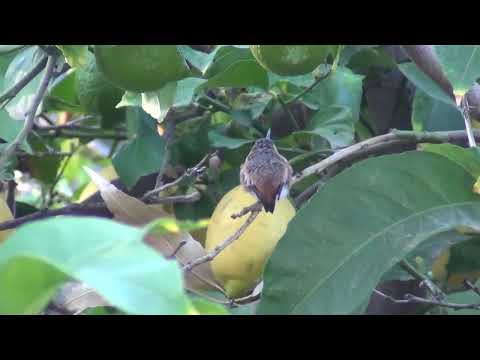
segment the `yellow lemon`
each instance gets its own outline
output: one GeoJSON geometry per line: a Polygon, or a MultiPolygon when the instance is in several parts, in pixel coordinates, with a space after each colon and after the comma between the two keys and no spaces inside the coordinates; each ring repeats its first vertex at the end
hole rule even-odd
{"type": "MultiPolygon", "coordinates": [[[[3,192],[0,198],[0,222],[2,222],[9,221],[14,219],[9,207],[8,206],[5,200],[5,197],[3,192]]],[[[2,230],[4,231],[0,231],[0,244],[8,237],[13,230],[2,230]]]]}
{"type": "MultiPolygon", "coordinates": [[[[289,221],[295,216],[295,210],[290,201],[285,198],[277,203],[273,214],[264,211],[260,212],[255,220],[237,240],[221,252],[211,263],[212,270],[216,279],[221,283],[230,297],[235,298],[246,296],[258,283],[261,279],[265,265],[280,239],[286,231],[289,221]]],[[[248,214],[240,218],[232,219],[231,215],[239,212],[244,208],[256,202],[256,198],[251,194],[245,191],[241,185],[226,193],[218,204],[211,218],[207,231],[205,247],[208,253],[223,242],[230,236],[233,235],[248,218],[248,214]]]]}

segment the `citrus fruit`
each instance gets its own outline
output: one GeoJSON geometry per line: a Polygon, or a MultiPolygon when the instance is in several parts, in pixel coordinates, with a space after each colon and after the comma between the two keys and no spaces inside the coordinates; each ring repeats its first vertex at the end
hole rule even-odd
{"type": "Polygon", "coordinates": [[[116,105],[121,101],[124,91],[110,83],[97,68],[95,57],[91,53],[87,60],[87,63],[84,68],[78,68],[76,71],[76,89],[79,101],[82,106],[87,112],[101,115],[108,118],[122,110],[116,109],[116,105]]]}
{"type": "MultiPolygon", "coordinates": [[[[5,200],[5,195],[3,192],[0,198],[0,222],[3,222],[13,220],[14,218],[5,200]]],[[[15,230],[2,230],[4,231],[0,231],[0,243],[1,243],[15,230]]]]}
{"type": "Polygon", "coordinates": [[[188,66],[178,50],[176,45],[95,45],[95,55],[98,68],[105,76],[110,81],[115,85],[129,91],[140,93],[157,90],[161,88],[169,82],[180,80],[188,76],[189,72],[188,66]]]}
{"type": "Polygon", "coordinates": [[[338,45],[250,45],[250,49],[253,55],[256,59],[265,69],[282,76],[294,76],[306,74],[312,71],[318,66],[326,61],[329,54],[335,55],[338,45]]]}
{"type": "MultiPolygon", "coordinates": [[[[289,221],[295,216],[295,209],[286,197],[276,204],[274,213],[267,213],[263,210],[239,238],[221,252],[211,263],[212,270],[216,279],[225,289],[228,295],[232,298],[246,296],[258,284],[261,279],[264,268],[277,243],[286,231],[289,221]]],[[[244,208],[256,202],[256,198],[251,194],[245,191],[242,186],[238,186],[226,194],[217,205],[210,220],[207,231],[205,248],[208,253],[222,243],[230,236],[234,234],[247,219],[249,214],[233,220],[230,215],[240,212],[244,208]]]]}

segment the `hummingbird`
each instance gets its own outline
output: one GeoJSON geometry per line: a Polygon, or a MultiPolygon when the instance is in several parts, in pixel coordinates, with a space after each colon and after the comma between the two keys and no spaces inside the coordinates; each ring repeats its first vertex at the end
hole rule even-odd
{"type": "Polygon", "coordinates": [[[268,130],[266,137],[256,141],[241,168],[240,173],[240,182],[248,192],[253,193],[262,204],[266,212],[273,213],[277,201],[287,196],[289,192],[293,172],[292,168],[288,162],[278,151],[270,137],[270,130],[268,130]]]}

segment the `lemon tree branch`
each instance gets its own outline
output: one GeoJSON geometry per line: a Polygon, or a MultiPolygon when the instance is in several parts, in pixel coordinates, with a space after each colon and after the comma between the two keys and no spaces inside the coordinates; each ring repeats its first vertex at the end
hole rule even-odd
{"type": "Polygon", "coordinates": [[[219,255],[224,249],[230,245],[240,237],[259,214],[260,210],[252,210],[249,217],[245,222],[234,234],[229,237],[222,243],[214,248],[210,253],[195,260],[185,265],[182,270],[186,272],[191,271],[195,267],[201,264],[212,261],[215,257],[219,255]]]}
{"type": "MultiPolygon", "coordinates": [[[[342,149],[325,159],[304,169],[293,178],[293,183],[296,183],[311,175],[317,175],[331,166],[340,162],[344,162],[358,157],[362,157],[374,153],[380,153],[391,147],[401,144],[410,144],[414,145],[420,143],[458,143],[467,141],[467,132],[462,130],[457,131],[420,132],[393,130],[390,133],[371,138],[342,149]]],[[[480,139],[480,131],[474,129],[473,134],[476,139],[480,139]]]]}

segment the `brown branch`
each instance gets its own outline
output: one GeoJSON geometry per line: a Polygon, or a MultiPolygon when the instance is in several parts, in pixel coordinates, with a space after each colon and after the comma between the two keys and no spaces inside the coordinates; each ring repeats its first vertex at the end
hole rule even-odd
{"type": "Polygon", "coordinates": [[[425,275],[418,271],[410,264],[406,260],[402,260],[399,264],[401,268],[415,279],[420,281],[420,287],[426,287],[436,300],[441,301],[446,297],[445,293],[437,286],[433,283],[434,282],[425,275]]]}
{"type": "Polygon", "coordinates": [[[249,217],[245,222],[233,235],[229,237],[221,244],[217,246],[208,254],[188,263],[184,266],[182,270],[186,272],[191,271],[195,267],[199,265],[213,260],[216,256],[240,237],[245,231],[248,227],[255,219],[258,215],[260,211],[252,211],[249,217]]]}
{"type": "Polygon", "coordinates": [[[15,152],[20,145],[27,137],[33,126],[36,113],[38,107],[43,99],[44,95],[46,91],[52,75],[56,60],[56,56],[49,56],[47,62],[47,68],[44,76],[40,84],[31,106],[28,112],[27,117],[25,121],[23,129],[19,132],[14,140],[9,144],[0,157],[0,168],[4,168],[6,163],[15,152]]]}
{"type": "Polygon", "coordinates": [[[0,224],[0,230],[12,229],[32,221],[37,220],[48,217],[63,215],[74,215],[87,216],[92,215],[92,211],[99,210],[99,211],[107,209],[105,203],[94,203],[90,204],[72,204],[62,208],[58,209],[44,209],[29,215],[24,216],[16,219],[4,222],[0,224]]]}
{"type": "Polygon", "coordinates": [[[231,218],[234,219],[242,217],[246,214],[250,212],[260,212],[262,209],[262,205],[260,201],[258,201],[253,204],[244,208],[239,212],[231,215],[231,218]]]}
{"type": "Polygon", "coordinates": [[[466,288],[473,291],[474,292],[478,295],[480,296],[480,289],[468,280],[466,279],[465,278],[464,283],[466,288]]]}
{"type": "Polygon", "coordinates": [[[81,131],[74,126],[72,127],[59,126],[61,127],[49,128],[36,128],[37,133],[43,137],[53,137],[76,138],[83,138],[102,139],[123,140],[127,140],[128,137],[125,131],[120,131],[118,130],[112,131],[92,129],[87,130],[84,126],[81,131]]]}
{"type": "MultiPolygon", "coordinates": [[[[327,158],[305,169],[293,178],[293,183],[298,182],[311,175],[317,175],[326,169],[335,164],[342,161],[348,161],[354,158],[362,157],[371,153],[372,149],[379,151],[383,151],[387,148],[401,144],[438,143],[459,143],[467,141],[466,131],[452,131],[424,132],[406,131],[392,130],[390,133],[371,138],[355,144],[338,151],[327,158]]],[[[480,139],[480,131],[475,129],[474,133],[475,139],[480,139]]]]}
{"type": "Polygon", "coordinates": [[[396,299],[374,288],[373,292],[382,297],[396,304],[422,304],[427,305],[436,306],[458,310],[465,309],[475,309],[480,310],[480,304],[464,304],[452,303],[438,300],[428,299],[423,298],[410,294],[405,294],[404,299],[396,299]]]}
{"type": "Polygon", "coordinates": [[[154,198],[156,199],[142,197],[141,200],[148,204],[161,204],[184,203],[191,203],[197,201],[201,198],[201,196],[200,192],[196,191],[189,194],[183,195],[179,195],[166,197],[154,198]]]}
{"type": "Polygon", "coordinates": [[[4,92],[0,97],[0,104],[7,100],[9,100],[13,98],[31,81],[44,69],[47,63],[47,56],[44,56],[27,74],[15,84],[4,92]]]}
{"type": "MultiPolygon", "coordinates": [[[[107,217],[111,213],[104,202],[99,202],[95,203],[71,204],[59,209],[43,209],[35,213],[12,220],[0,223],[0,231],[15,228],[24,224],[30,222],[50,217],[63,215],[84,216],[100,216],[107,217]]],[[[154,200],[141,198],[145,203],[152,204],[192,203],[200,199],[201,194],[197,191],[190,194],[158,198],[154,200]]]]}
{"type": "Polygon", "coordinates": [[[182,175],[172,182],[162,185],[146,193],[142,198],[146,200],[153,198],[160,193],[170,188],[179,184],[188,178],[194,178],[198,177],[203,174],[206,168],[203,166],[206,161],[216,154],[216,152],[212,153],[213,154],[208,154],[197,164],[192,168],[187,169],[182,175]]]}
{"type": "Polygon", "coordinates": [[[293,98],[288,101],[285,102],[286,105],[293,103],[299,100],[300,99],[315,88],[319,83],[328,77],[332,72],[334,67],[330,67],[326,73],[320,76],[310,85],[298,94],[293,98]]]}

